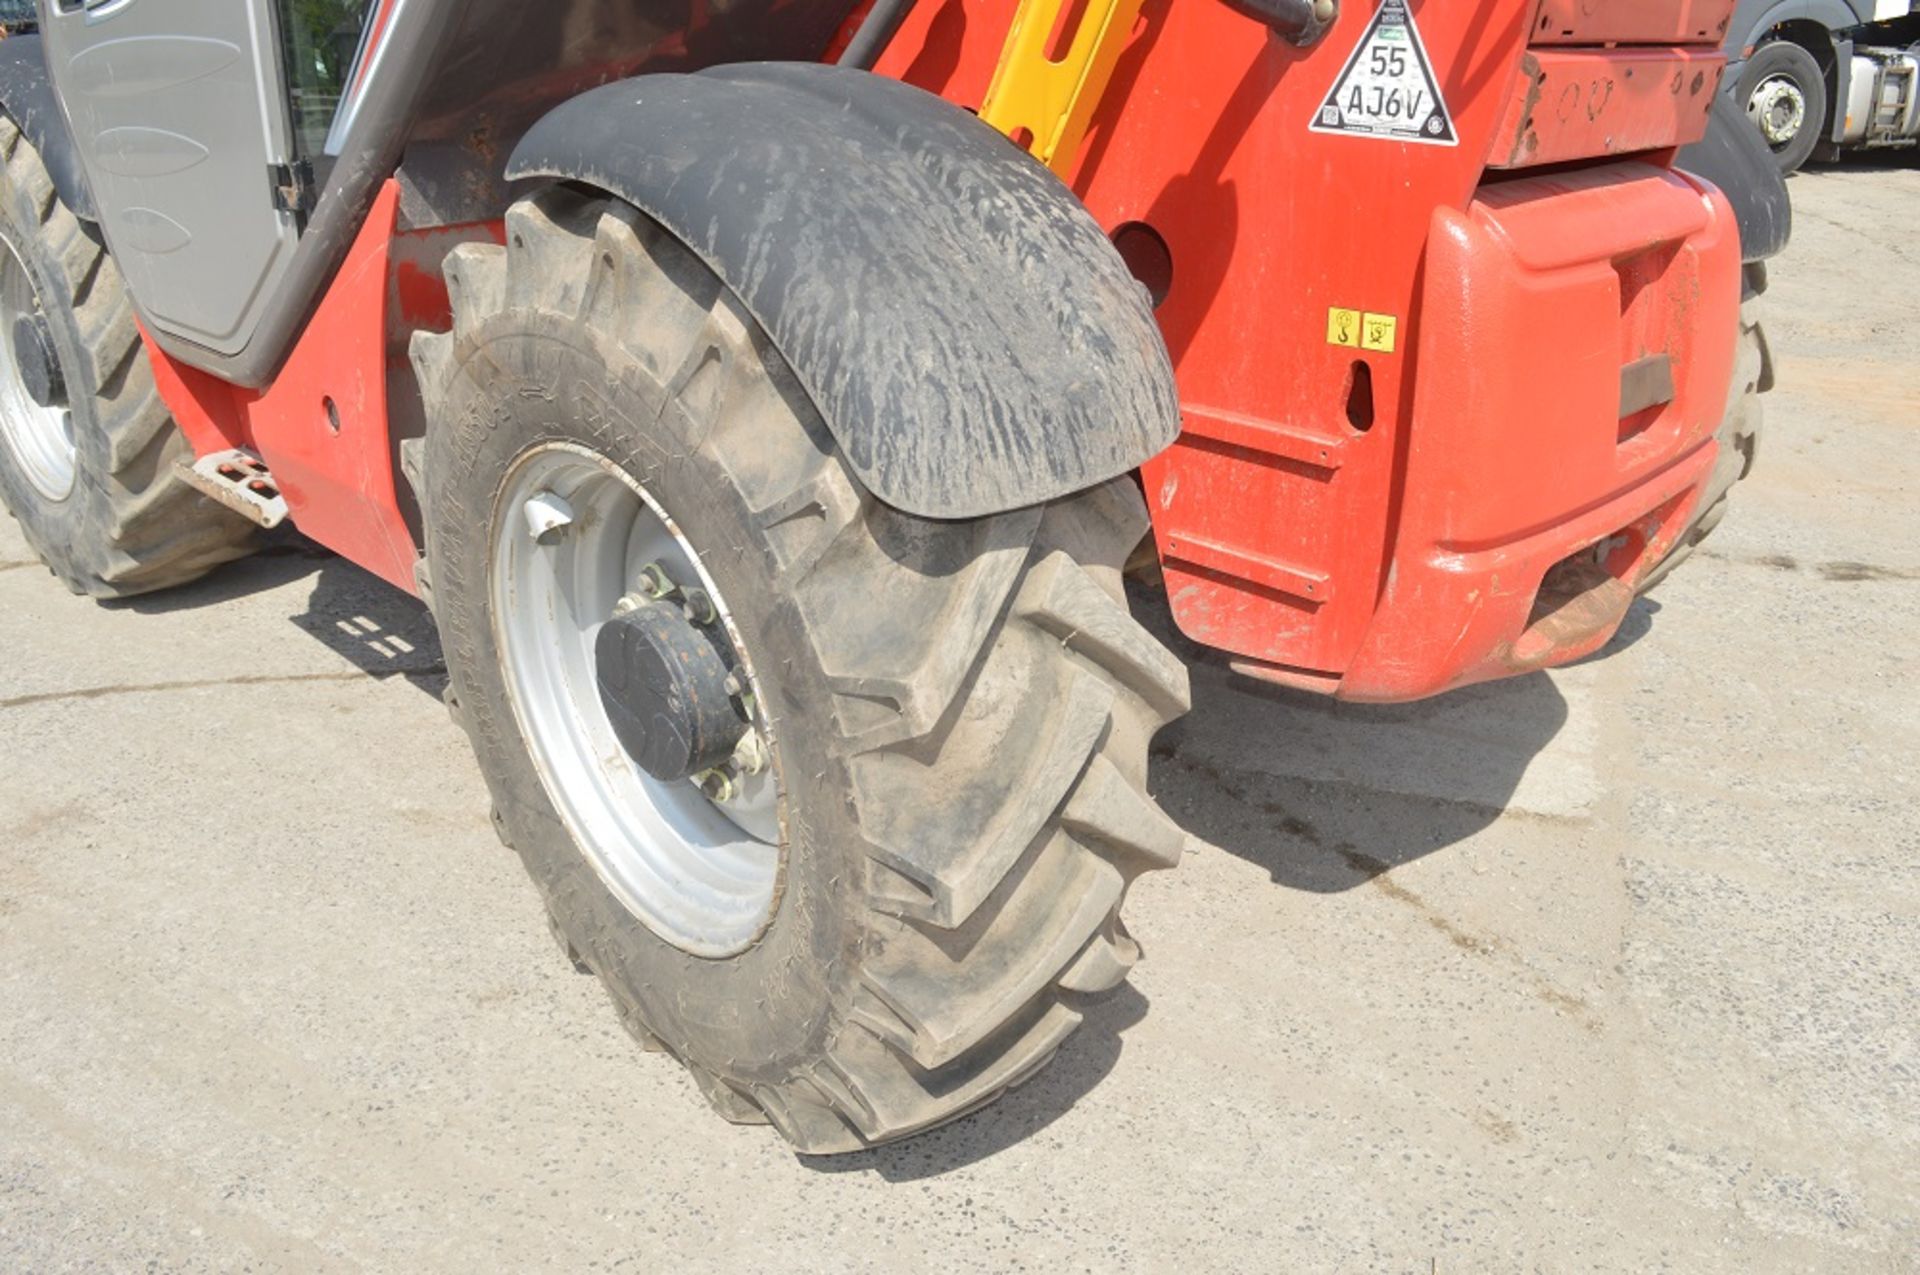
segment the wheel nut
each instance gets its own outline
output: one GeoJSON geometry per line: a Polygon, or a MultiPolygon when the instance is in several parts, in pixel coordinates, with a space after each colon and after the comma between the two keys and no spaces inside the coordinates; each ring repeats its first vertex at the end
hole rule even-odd
{"type": "Polygon", "coordinates": [[[698,773],[694,778],[700,790],[710,801],[721,803],[731,800],[736,794],[737,789],[732,775],[722,768],[715,768],[698,773]]]}
{"type": "Polygon", "coordinates": [[[645,598],[655,600],[667,597],[677,591],[677,587],[659,562],[652,562],[641,568],[636,581],[636,591],[645,598]]]}
{"type": "Polygon", "coordinates": [[[551,546],[563,539],[575,520],[574,512],[568,502],[550,491],[542,491],[527,500],[523,506],[523,514],[529,534],[538,545],[551,546]]]}
{"type": "Polygon", "coordinates": [[[732,765],[745,775],[759,775],[767,769],[769,760],[766,747],[757,731],[749,730],[736,746],[732,758],[732,765]]]}
{"type": "Polygon", "coordinates": [[[711,625],[717,618],[717,611],[709,594],[702,589],[694,588],[683,591],[683,611],[690,622],[701,625],[711,625]]]}

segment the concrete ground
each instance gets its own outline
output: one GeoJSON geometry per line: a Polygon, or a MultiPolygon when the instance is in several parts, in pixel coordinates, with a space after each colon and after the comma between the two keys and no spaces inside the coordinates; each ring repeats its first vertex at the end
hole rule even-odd
{"type": "Polygon", "coordinates": [[[533,891],[490,833],[480,777],[439,703],[440,657],[421,609],[343,562],[289,548],[180,593],[113,608],[72,599],[31,562],[10,521],[0,536],[0,1269],[783,1270],[1552,1269],[1920,1271],[1920,479],[1915,166],[1859,164],[1797,178],[1798,241],[1774,270],[1770,326],[1781,373],[1761,468],[1709,550],[1641,608],[1607,659],[1394,711],[1340,709],[1195,671],[1196,714],[1161,738],[1154,783],[1167,806],[1213,845],[1139,887],[1129,916],[1150,957],[1040,1078],[981,1115],[893,1149],[823,1162],[797,1160],[769,1131],[722,1124],[673,1062],[633,1047],[598,990],[555,952],[533,891]]]}

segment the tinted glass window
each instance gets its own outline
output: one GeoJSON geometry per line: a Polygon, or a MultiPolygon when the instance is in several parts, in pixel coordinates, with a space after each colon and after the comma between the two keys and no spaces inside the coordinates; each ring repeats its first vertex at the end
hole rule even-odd
{"type": "Polygon", "coordinates": [[[339,107],[374,0],[277,0],[296,152],[309,158],[321,154],[330,126],[339,107]]]}

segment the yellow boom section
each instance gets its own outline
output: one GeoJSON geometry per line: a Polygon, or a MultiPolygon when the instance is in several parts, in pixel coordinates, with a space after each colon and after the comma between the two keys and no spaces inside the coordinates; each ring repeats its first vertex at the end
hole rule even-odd
{"type": "Polygon", "coordinates": [[[1057,61],[1048,56],[1048,47],[1062,12],[1074,0],[1021,0],[980,112],[980,118],[1017,141],[1023,141],[1033,155],[1064,178],[1068,172],[1142,6],[1142,0],[1088,0],[1070,43],[1057,61]]]}

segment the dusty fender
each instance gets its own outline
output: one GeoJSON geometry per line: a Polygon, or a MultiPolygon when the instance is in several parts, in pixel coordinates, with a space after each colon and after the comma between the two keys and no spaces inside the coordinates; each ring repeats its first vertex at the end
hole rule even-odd
{"type": "Polygon", "coordinates": [[[577,180],[619,195],[664,224],[732,287],[768,332],[815,401],[857,475],[882,501],[916,515],[943,518],[975,517],[1053,499],[1126,473],[1170,445],[1178,430],[1178,403],[1170,361],[1146,297],[1094,219],[1051,173],[970,114],[918,89],[860,71],[809,64],[735,64],[690,75],[646,75],[593,90],[553,110],[526,135],[510,158],[508,176],[577,180]]]}

